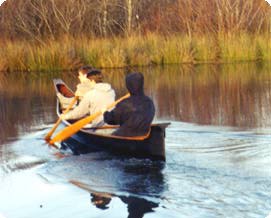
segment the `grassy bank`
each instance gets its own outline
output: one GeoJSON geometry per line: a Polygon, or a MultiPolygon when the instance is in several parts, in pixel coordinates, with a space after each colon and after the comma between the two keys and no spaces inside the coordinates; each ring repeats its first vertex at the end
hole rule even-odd
{"type": "Polygon", "coordinates": [[[143,66],[153,64],[161,65],[165,64],[188,63],[218,63],[248,61],[271,61],[271,41],[269,35],[250,36],[246,34],[230,35],[224,35],[216,37],[204,36],[195,37],[191,39],[187,36],[177,36],[165,37],[152,34],[145,36],[134,36],[127,38],[95,39],[90,39],[85,37],[79,38],[73,38],[65,37],[58,41],[49,40],[43,45],[38,45],[30,42],[16,41],[0,41],[0,71],[51,71],[75,69],[84,64],[88,64],[102,68],[110,68],[130,66],[143,66]]]}

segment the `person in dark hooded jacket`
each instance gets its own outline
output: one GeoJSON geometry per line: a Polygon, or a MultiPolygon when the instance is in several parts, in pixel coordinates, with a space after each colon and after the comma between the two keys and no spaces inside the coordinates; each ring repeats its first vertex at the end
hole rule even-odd
{"type": "Polygon", "coordinates": [[[137,72],[127,74],[126,79],[126,86],[131,96],[118,104],[116,106],[112,111],[108,112],[108,111],[104,113],[104,121],[109,124],[114,125],[119,125],[121,126],[112,134],[118,136],[141,136],[145,135],[149,132],[150,126],[154,117],[155,112],[155,108],[152,100],[144,94],[143,86],[144,88],[144,78],[142,74],[137,72]]]}

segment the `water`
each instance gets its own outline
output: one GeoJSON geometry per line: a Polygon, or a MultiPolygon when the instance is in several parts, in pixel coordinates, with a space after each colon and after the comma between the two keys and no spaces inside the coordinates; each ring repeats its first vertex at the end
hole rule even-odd
{"type": "MultiPolygon", "coordinates": [[[[7,218],[52,217],[134,217],[168,217],[177,218],[242,217],[251,218],[266,217],[271,211],[271,167],[270,102],[271,75],[268,65],[258,66],[251,64],[238,64],[240,65],[184,67],[176,66],[161,68],[140,69],[145,72],[146,84],[146,91],[154,100],[157,110],[155,120],[161,122],[171,122],[166,133],[166,162],[153,162],[147,159],[122,158],[103,152],[97,152],[76,156],[67,151],[60,157],[57,150],[47,146],[43,138],[55,122],[55,98],[51,78],[61,77],[74,89],[76,82],[71,73],[47,74],[2,74],[0,80],[0,131],[0,215],[7,218]]],[[[119,96],[126,93],[122,83],[126,71],[114,71],[107,70],[105,78],[113,84],[119,96]]]]}

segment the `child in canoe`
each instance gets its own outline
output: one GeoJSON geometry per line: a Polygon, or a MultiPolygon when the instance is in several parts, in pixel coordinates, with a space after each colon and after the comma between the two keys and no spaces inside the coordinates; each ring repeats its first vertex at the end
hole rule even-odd
{"type": "MultiPolygon", "coordinates": [[[[82,66],[78,71],[78,78],[80,82],[76,87],[75,96],[78,96],[80,102],[81,99],[82,101],[83,96],[89,91],[93,88],[91,83],[89,79],[87,77],[87,73],[94,69],[90,66],[86,65],[87,66],[82,66]]],[[[62,94],[59,92],[58,91],[57,96],[60,102],[61,108],[62,109],[64,109],[68,107],[72,101],[73,99],[73,97],[66,97],[62,94]]]]}

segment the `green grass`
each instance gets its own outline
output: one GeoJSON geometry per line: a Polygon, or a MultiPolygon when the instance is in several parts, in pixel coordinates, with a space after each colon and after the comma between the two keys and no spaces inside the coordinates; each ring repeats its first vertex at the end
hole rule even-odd
{"type": "Polygon", "coordinates": [[[185,36],[171,36],[164,37],[159,35],[151,34],[144,36],[133,36],[125,38],[95,39],[84,37],[76,38],[64,37],[60,40],[50,40],[46,42],[46,46],[27,41],[0,41],[0,71],[52,71],[76,69],[82,65],[87,64],[102,68],[113,68],[131,66],[139,66],[189,63],[195,64],[200,63],[231,63],[245,61],[271,61],[271,44],[270,35],[266,34],[252,36],[244,33],[233,35],[219,35],[214,38],[208,35],[202,36],[196,36],[192,38],[185,36]]]}

